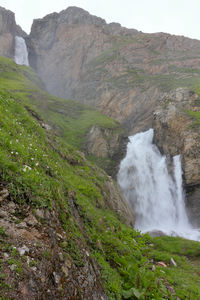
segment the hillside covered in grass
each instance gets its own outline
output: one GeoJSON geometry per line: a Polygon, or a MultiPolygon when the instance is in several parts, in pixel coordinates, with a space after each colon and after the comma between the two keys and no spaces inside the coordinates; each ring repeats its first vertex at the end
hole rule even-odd
{"type": "Polygon", "coordinates": [[[63,104],[67,112],[61,120],[54,107],[61,107],[62,99],[55,98],[40,90],[41,84],[37,77],[31,69],[15,65],[12,61],[2,58],[0,62],[0,252],[0,299],[166,299],[198,299],[200,295],[200,281],[198,269],[199,261],[199,243],[176,238],[159,237],[153,239],[133,229],[134,218],[122,197],[115,182],[102,170],[94,164],[87,161],[83,153],[77,151],[78,145],[88,128],[88,114],[91,113],[90,123],[97,122],[99,126],[106,126],[119,129],[115,122],[87,107],[77,106],[70,101],[63,104]],[[176,261],[177,266],[170,264],[171,256],[176,261]],[[45,127],[44,122],[52,126],[50,130],[45,127]],[[73,144],[74,135],[79,142],[73,144]],[[62,129],[64,133],[58,134],[62,129]]]}
{"type": "MultiPolygon", "coordinates": [[[[42,118],[44,123],[48,123],[52,128],[56,135],[61,136],[67,143],[80,150],[86,150],[86,155],[88,152],[88,158],[97,162],[112,173],[113,163],[113,157],[114,155],[117,165],[124,154],[120,152],[123,147],[125,131],[118,122],[102,114],[90,107],[85,105],[74,103],[73,101],[56,97],[48,94],[45,90],[45,88],[39,77],[35,73],[32,69],[25,66],[17,66],[13,61],[1,56],[0,61],[0,82],[1,90],[7,92],[12,92],[13,97],[23,102],[30,111],[34,111],[36,109],[39,113],[37,117],[42,118]],[[99,148],[106,148],[104,154],[93,151],[93,153],[87,149],[87,135],[93,127],[97,127],[101,133],[101,141],[99,141],[99,148]]],[[[125,148],[127,142],[125,138],[125,148]]]]}

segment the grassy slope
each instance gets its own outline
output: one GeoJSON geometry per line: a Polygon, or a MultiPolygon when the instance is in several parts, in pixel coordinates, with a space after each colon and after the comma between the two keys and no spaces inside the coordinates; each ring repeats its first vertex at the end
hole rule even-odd
{"type": "MultiPolygon", "coordinates": [[[[200,121],[200,111],[194,111],[190,110],[192,111],[187,111],[187,112],[194,120],[193,128],[194,128],[199,131],[200,121]]],[[[194,88],[194,90],[199,97],[198,98],[196,101],[196,106],[199,107],[200,107],[200,83],[198,84],[196,84],[194,88]]]]}
{"type": "Polygon", "coordinates": [[[0,85],[2,90],[15,92],[15,97],[19,97],[24,100],[27,104],[31,105],[39,111],[45,121],[48,121],[48,124],[52,125],[54,129],[58,134],[62,135],[67,142],[77,148],[81,148],[85,136],[89,129],[94,125],[105,128],[111,128],[115,131],[123,131],[120,125],[114,120],[85,105],[74,103],[73,101],[52,96],[39,88],[43,85],[42,84],[37,76],[32,69],[25,66],[18,66],[12,61],[2,57],[0,59],[0,85]]]}
{"type": "Polygon", "coordinates": [[[193,87],[193,91],[199,96],[196,100],[194,104],[194,108],[191,110],[185,110],[185,114],[186,112],[188,116],[190,116],[193,121],[191,127],[194,130],[198,132],[199,132],[200,124],[200,112],[198,108],[197,110],[195,109],[200,107],[200,82],[196,82],[196,83],[193,87]]]}
{"type": "MultiPolygon", "coordinates": [[[[21,74],[21,72],[28,72],[28,77],[37,80],[34,74],[23,67],[18,67],[8,60],[2,58],[0,68],[0,167],[0,183],[7,188],[13,201],[23,206],[24,202],[33,208],[40,207],[51,210],[54,204],[59,212],[60,221],[66,230],[68,238],[67,243],[63,243],[63,247],[72,257],[76,265],[81,268],[81,255],[78,247],[80,239],[88,245],[92,256],[96,258],[102,270],[102,275],[109,299],[159,299],[175,299],[176,294],[182,299],[200,299],[198,264],[199,243],[184,240],[176,238],[158,238],[153,240],[147,235],[142,235],[122,224],[117,215],[107,209],[103,194],[104,182],[108,180],[106,174],[83,159],[75,149],[67,144],[63,138],[56,137],[50,132],[45,131],[38,122],[26,108],[28,101],[26,97],[34,97],[35,90],[31,96],[32,83],[21,74]],[[75,195],[77,208],[83,223],[79,224],[75,219],[69,205],[69,200],[71,192],[75,195]],[[171,254],[178,263],[178,267],[161,268],[155,263],[160,260],[169,261],[171,254]],[[169,286],[174,286],[175,292],[170,290],[169,286]],[[155,271],[152,271],[152,264],[156,265],[155,271]]],[[[4,299],[4,286],[8,291],[11,287],[6,285],[6,275],[2,273],[0,256],[0,299],[4,299]]],[[[4,231],[1,227],[0,234],[0,249],[4,252],[4,231]]],[[[24,216],[19,216],[21,221],[24,216]]]]}

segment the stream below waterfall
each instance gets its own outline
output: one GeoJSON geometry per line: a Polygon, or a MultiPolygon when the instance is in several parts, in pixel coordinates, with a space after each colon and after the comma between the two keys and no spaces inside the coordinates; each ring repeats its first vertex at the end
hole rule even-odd
{"type": "Polygon", "coordinates": [[[136,134],[136,135],[129,137],[130,141],[128,144],[126,157],[121,161],[120,168],[118,175],[118,183],[126,199],[136,214],[135,228],[141,230],[142,232],[161,231],[166,235],[177,236],[200,241],[200,231],[196,229],[193,229],[188,219],[185,207],[184,196],[182,185],[182,180],[181,157],[178,155],[173,157],[173,166],[172,175],[168,171],[166,157],[161,155],[153,140],[154,133],[153,129],[149,129],[148,131],[136,134]]]}

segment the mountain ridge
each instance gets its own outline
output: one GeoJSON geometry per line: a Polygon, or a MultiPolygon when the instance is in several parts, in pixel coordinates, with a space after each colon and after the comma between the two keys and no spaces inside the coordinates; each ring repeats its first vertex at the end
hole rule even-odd
{"type": "Polygon", "coordinates": [[[180,86],[194,87],[199,77],[200,47],[200,41],[179,36],[162,33],[148,34],[124,28],[116,24],[107,24],[102,21],[97,25],[92,21],[84,21],[96,18],[81,10],[86,19],[77,21],[76,11],[73,7],[58,13],[54,14],[34,22],[31,33],[27,40],[30,56],[30,63],[45,83],[48,90],[54,94],[92,105],[109,116],[113,117],[123,124],[131,133],[145,129],[152,125],[152,114],[157,102],[164,92],[180,86]],[[56,23],[60,17],[63,21],[56,23]]]}

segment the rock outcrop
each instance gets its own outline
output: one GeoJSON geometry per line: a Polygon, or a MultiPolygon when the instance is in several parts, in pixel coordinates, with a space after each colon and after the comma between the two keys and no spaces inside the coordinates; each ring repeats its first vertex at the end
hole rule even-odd
{"type": "Polygon", "coordinates": [[[198,118],[194,119],[200,114],[200,99],[197,94],[190,90],[182,88],[178,88],[177,90],[164,95],[160,102],[160,105],[154,113],[154,122],[153,126],[155,130],[155,142],[162,152],[171,156],[181,154],[184,177],[184,187],[185,187],[188,212],[191,222],[195,225],[200,226],[200,150],[199,127],[198,118]]]}
{"type": "Polygon", "coordinates": [[[26,36],[26,33],[16,24],[15,17],[14,13],[1,7],[0,8],[0,56],[5,56],[10,58],[14,58],[14,49],[15,41],[14,39],[16,35],[18,35],[24,37],[26,36]]]}
{"type": "Polygon", "coordinates": [[[127,226],[134,227],[135,221],[135,215],[133,211],[128,203],[125,199],[119,187],[115,181],[110,177],[109,180],[106,181],[103,186],[102,193],[104,197],[106,206],[105,207],[105,208],[109,208],[117,213],[120,217],[121,221],[127,225],[127,226]]]}
{"type": "Polygon", "coordinates": [[[199,76],[200,70],[200,41],[178,36],[161,33],[153,34],[145,34],[136,30],[123,28],[117,23],[106,24],[105,20],[92,16],[81,8],[70,7],[60,13],[54,13],[47,16],[42,19],[34,20],[30,36],[27,41],[29,48],[29,58],[31,66],[36,70],[45,83],[48,90],[53,94],[95,106],[104,113],[114,118],[126,126],[130,133],[149,128],[152,124],[152,114],[158,101],[162,97],[163,93],[180,86],[193,86],[199,76]]]}
{"type": "Polygon", "coordinates": [[[95,260],[90,257],[89,251],[86,245],[80,244],[82,259],[82,267],[74,263],[72,257],[65,252],[64,245],[67,244],[67,234],[63,229],[58,219],[59,219],[55,206],[53,211],[49,212],[46,210],[37,209],[33,215],[31,208],[27,206],[21,207],[10,201],[5,201],[1,203],[0,212],[0,231],[1,243],[5,245],[1,259],[2,268],[6,273],[8,277],[8,281],[13,287],[6,295],[14,299],[18,297],[25,300],[38,299],[107,299],[101,280],[101,276],[99,268],[95,260]],[[24,216],[24,221],[18,223],[15,216],[19,210],[24,216]],[[5,266],[12,260],[9,267],[5,266]],[[15,283],[17,276],[18,278],[17,283],[15,283]]]}
{"type": "Polygon", "coordinates": [[[95,125],[91,129],[88,133],[86,137],[83,149],[86,154],[90,156],[94,156],[102,160],[102,164],[105,159],[105,167],[102,165],[106,170],[111,176],[115,177],[118,172],[119,165],[121,161],[124,157],[126,153],[126,149],[128,141],[128,137],[124,135],[121,131],[120,126],[118,129],[118,133],[116,128],[112,129],[106,128],[101,128],[95,125]]]}

